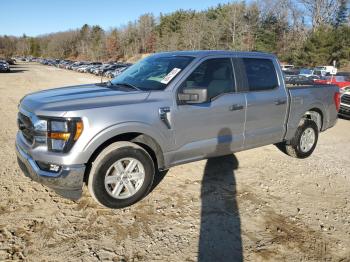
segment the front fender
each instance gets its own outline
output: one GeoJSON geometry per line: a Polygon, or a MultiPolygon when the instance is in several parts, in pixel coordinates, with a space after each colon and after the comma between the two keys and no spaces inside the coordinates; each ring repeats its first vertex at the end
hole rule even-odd
{"type": "Polygon", "coordinates": [[[167,140],[161,132],[155,132],[153,127],[147,123],[139,122],[123,122],[125,123],[120,123],[110,126],[96,134],[86,145],[83,150],[86,156],[90,158],[97,148],[104,143],[110,139],[119,135],[130,133],[138,133],[146,135],[152,138],[160,147],[163,152],[166,152],[168,145],[167,140]]]}

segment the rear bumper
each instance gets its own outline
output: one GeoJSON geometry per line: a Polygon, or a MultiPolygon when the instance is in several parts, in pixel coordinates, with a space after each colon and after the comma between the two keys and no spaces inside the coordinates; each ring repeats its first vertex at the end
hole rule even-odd
{"type": "Polygon", "coordinates": [[[64,197],[69,199],[76,200],[80,198],[82,194],[83,181],[84,177],[85,169],[85,165],[80,165],[62,166],[58,173],[44,171],[40,169],[34,159],[22,149],[16,141],[16,151],[18,164],[22,171],[26,176],[39,183],[47,186],[52,189],[58,194],[64,197]]]}

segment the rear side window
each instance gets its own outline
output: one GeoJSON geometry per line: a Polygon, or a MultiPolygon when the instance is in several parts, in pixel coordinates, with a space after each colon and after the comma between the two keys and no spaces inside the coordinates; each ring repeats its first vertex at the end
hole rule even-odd
{"type": "Polygon", "coordinates": [[[245,73],[247,78],[248,86],[249,91],[257,91],[270,90],[276,88],[278,85],[278,81],[277,76],[273,62],[269,59],[242,58],[242,61],[245,69],[245,73]]]}

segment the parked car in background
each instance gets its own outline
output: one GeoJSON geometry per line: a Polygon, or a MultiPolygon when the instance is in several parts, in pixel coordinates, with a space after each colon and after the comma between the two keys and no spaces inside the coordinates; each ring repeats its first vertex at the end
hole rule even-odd
{"type": "Polygon", "coordinates": [[[299,75],[290,79],[290,81],[288,83],[292,85],[310,85],[314,84],[314,79],[319,77],[313,75],[309,76],[299,75]]]}
{"type": "Polygon", "coordinates": [[[130,66],[124,66],[126,67],[117,68],[115,71],[111,72],[111,73],[109,77],[114,78],[121,74],[124,70],[125,70],[130,66]]]}
{"type": "Polygon", "coordinates": [[[306,68],[302,68],[304,69],[301,69],[299,75],[302,76],[309,77],[314,75],[314,70],[306,68]]]}
{"type": "Polygon", "coordinates": [[[98,75],[99,75],[99,76],[104,74],[107,71],[111,69],[113,69],[114,64],[112,64],[106,63],[108,64],[104,64],[93,71],[93,74],[98,75]]]}
{"type": "Polygon", "coordinates": [[[293,79],[299,75],[299,70],[298,70],[292,69],[294,70],[287,70],[283,71],[283,73],[286,84],[290,84],[291,81],[293,81],[293,79]]]}
{"type": "Polygon", "coordinates": [[[19,129],[16,138],[16,149],[19,165],[25,175],[40,183],[51,187],[63,196],[75,199],[81,197],[83,184],[87,184],[89,192],[98,203],[110,208],[121,208],[131,205],[140,200],[150,191],[157,171],[185,163],[229,154],[270,144],[277,144],[282,151],[295,158],[306,158],[312,154],[317,144],[319,133],[335,125],[340,104],[339,89],[331,85],[294,87],[289,88],[284,84],[282,70],[275,55],[256,52],[200,51],[159,53],[148,57],[129,68],[107,84],[94,84],[52,89],[29,94],[22,98],[19,105],[18,122],[19,129]]]}
{"type": "Polygon", "coordinates": [[[316,69],[314,70],[322,71],[326,72],[326,74],[336,75],[337,73],[337,68],[336,68],[333,66],[318,66],[314,68],[316,69]]]}
{"type": "MultiPolygon", "coordinates": [[[[349,119],[350,119],[350,86],[344,86],[341,90],[342,95],[341,98],[341,104],[339,114],[349,119]]],[[[337,76],[343,76],[348,81],[350,81],[350,72],[339,72],[338,71],[337,76]]]]}
{"type": "Polygon", "coordinates": [[[344,87],[342,90],[341,102],[340,106],[339,115],[349,118],[350,118],[350,87],[344,87]]]}
{"type": "Polygon", "coordinates": [[[125,67],[125,65],[121,63],[116,63],[112,65],[103,71],[103,75],[106,76],[107,76],[111,77],[112,73],[120,69],[121,68],[125,67]]]}
{"type": "Polygon", "coordinates": [[[335,85],[342,89],[346,87],[350,87],[350,78],[346,76],[341,76],[338,75],[334,76],[327,76],[320,79],[315,80],[314,82],[317,84],[330,84],[335,85]]]}
{"type": "Polygon", "coordinates": [[[294,67],[294,65],[293,65],[283,64],[285,65],[281,65],[281,69],[284,71],[293,69],[294,67]]]}
{"type": "Polygon", "coordinates": [[[16,60],[13,58],[9,58],[7,59],[6,60],[9,65],[15,65],[16,60]]]}
{"type": "Polygon", "coordinates": [[[326,70],[321,70],[313,69],[313,74],[319,77],[320,78],[325,77],[328,73],[328,75],[330,74],[325,71],[326,70]]]}
{"type": "Polygon", "coordinates": [[[0,60],[0,72],[10,72],[10,66],[7,61],[3,60],[0,60]]]}
{"type": "Polygon", "coordinates": [[[74,70],[72,69],[80,66],[83,65],[83,62],[77,62],[79,61],[75,62],[71,64],[69,64],[66,68],[66,69],[70,70],[74,70]]]}
{"type": "Polygon", "coordinates": [[[72,61],[68,60],[63,60],[59,62],[57,66],[57,67],[62,68],[66,68],[66,66],[73,63],[72,61]]]}
{"type": "Polygon", "coordinates": [[[100,62],[92,62],[78,68],[77,71],[79,72],[81,72],[86,73],[91,71],[88,71],[92,68],[96,68],[96,66],[99,66],[103,64],[100,62]]]}

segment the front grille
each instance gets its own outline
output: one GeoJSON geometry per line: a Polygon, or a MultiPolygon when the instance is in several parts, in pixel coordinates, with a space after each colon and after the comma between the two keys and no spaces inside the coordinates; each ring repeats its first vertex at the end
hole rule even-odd
{"type": "Polygon", "coordinates": [[[349,94],[346,94],[342,95],[341,99],[341,103],[345,104],[350,105],[350,95],[349,94]]]}
{"type": "Polygon", "coordinates": [[[18,114],[18,126],[20,131],[22,132],[23,136],[27,142],[31,145],[34,143],[34,127],[30,118],[20,112],[18,114]]]}
{"type": "Polygon", "coordinates": [[[350,107],[348,107],[341,105],[340,108],[339,113],[344,114],[350,115],[350,107]]]}

